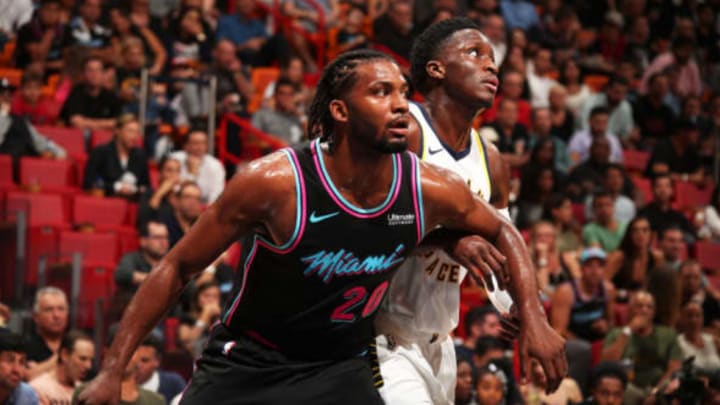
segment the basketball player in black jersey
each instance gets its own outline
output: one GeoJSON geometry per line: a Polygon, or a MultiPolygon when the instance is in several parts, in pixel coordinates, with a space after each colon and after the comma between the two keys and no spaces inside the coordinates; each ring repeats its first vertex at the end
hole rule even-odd
{"type": "MultiPolygon", "coordinates": [[[[185,284],[238,238],[243,238],[243,258],[234,291],[235,297],[216,326],[180,403],[209,405],[230,404],[381,404],[363,350],[373,339],[371,324],[392,272],[427,231],[440,225],[481,235],[495,242],[511,268],[532,266],[521,235],[484,202],[474,197],[461,180],[449,173],[423,163],[406,150],[408,121],[407,85],[398,66],[386,56],[369,50],[343,54],[325,68],[311,109],[309,126],[312,137],[321,136],[308,145],[280,151],[250,163],[229,182],[224,192],[150,274],[126,309],[117,338],[105,357],[101,371],[81,395],[80,404],[118,403],[120,376],[137,345],[179,296],[185,284]]],[[[525,331],[530,355],[550,362],[553,373],[564,375],[563,344],[548,327],[525,331]]]]}

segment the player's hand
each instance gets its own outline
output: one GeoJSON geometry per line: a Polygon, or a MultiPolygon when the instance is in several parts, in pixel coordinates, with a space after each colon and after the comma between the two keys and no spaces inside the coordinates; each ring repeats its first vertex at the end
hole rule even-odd
{"type": "Polygon", "coordinates": [[[103,405],[107,404],[114,405],[118,404],[120,397],[121,376],[109,373],[105,371],[101,371],[87,386],[78,397],[78,405],[103,405]]]}
{"type": "Polygon", "coordinates": [[[520,333],[519,348],[523,377],[527,378],[531,370],[531,359],[534,358],[538,360],[544,371],[547,379],[546,393],[550,394],[556,390],[567,373],[567,361],[565,353],[565,341],[549,324],[546,317],[541,313],[533,316],[523,317],[520,333]]]}
{"type": "Polygon", "coordinates": [[[484,279],[486,287],[489,291],[494,291],[492,277],[494,274],[500,289],[506,289],[507,282],[509,281],[509,275],[505,266],[506,261],[506,257],[501,253],[489,242],[480,236],[475,235],[471,235],[460,238],[451,247],[450,254],[457,262],[468,269],[471,275],[475,278],[480,278],[484,279]]]}

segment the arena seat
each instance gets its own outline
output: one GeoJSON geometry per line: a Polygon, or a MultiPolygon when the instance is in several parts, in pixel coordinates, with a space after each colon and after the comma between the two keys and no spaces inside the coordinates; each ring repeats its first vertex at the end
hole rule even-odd
{"type": "Polygon", "coordinates": [[[623,164],[628,172],[635,173],[643,173],[645,170],[650,159],[650,153],[645,151],[641,151],[628,149],[623,151],[623,164]]]}
{"type": "Polygon", "coordinates": [[[17,187],[13,181],[13,173],[14,173],[11,155],[0,154],[0,219],[4,221],[7,219],[6,204],[7,194],[12,191],[16,190],[17,187]]]}
{"type": "Polygon", "coordinates": [[[73,162],[66,160],[57,160],[27,157],[23,157],[20,161],[20,183],[23,185],[38,185],[42,189],[49,187],[54,190],[61,188],[66,188],[73,187],[77,185],[76,173],[73,169],[73,162]]]}
{"type": "Polygon", "coordinates": [[[59,251],[62,256],[69,256],[73,253],[78,252],[83,255],[83,262],[108,263],[117,263],[118,258],[117,240],[117,236],[111,233],[78,232],[72,231],[64,231],[60,233],[59,242],[59,251]]]}
{"type": "Polygon", "coordinates": [[[705,241],[698,241],[695,245],[695,253],[698,261],[702,267],[720,275],[720,243],[705,241]]]}
{"type": "Polygon", "coordinates": [[[63,147],[70,156],[74,156],[78,154],[85,155],[86,153],[84,134],[83,129],[52,126],[36,126],[37,131],[59,145],[63,147]]]}
{"type": "Polygon", "coordinates": [[[709,204],[712,196],[713,189],[710,185],[701,189],[695,184],[685,181],[675,181],[675,194],[676,204],[679,209],[685,211],[705,206],[709,204]]]}
{"type": "Polygon", "coordinates": [[[251,114],[260,109],[265,91],[268,85],[273,82],[276,81],[280,74],[280,70],[275,67],[257,67],[252,69],[251,80],[254,89],[254,93],[248,103],[248,110],[251,114]]]}
{"type": "Polygon", "coordinates": [[[121,254],[131,251],[136,250],[138,246],[138,235],[134,225],[134,215],[129,203],[125,199],[108,197],[101,198],[85,195],[78,195],[74,198],[73,205],[73,221],[76,225],[83,224],[90,224],[98,231],[115,233],[118,237],[118,247],[121,254]]]}
{"type": "Polygon", "coordinates": [[[7,68],[0,68],[0,77],[6,78],[11,85],[15,87],[19,87],[22,79],[23,72],[21,69],[7,68]]]}
{"type": "Polygon", "coordinates": [[[650,180],[646,178],[635,176],[630,176],[631,180],[636,189],[641,193],[645,204],[647,204],[653,201],[652,186],[650,180]]]}
{"type": "MultiPolygon", "coordinates": [[[[95,130],[91,132],[90,141],[90,145],[91,149],[103,144],[109,143],[113,138],[114,134],[112,131],[100,130],[95,130]]],[[[141,144],[142,141],[138,142],[141,144]]]]}

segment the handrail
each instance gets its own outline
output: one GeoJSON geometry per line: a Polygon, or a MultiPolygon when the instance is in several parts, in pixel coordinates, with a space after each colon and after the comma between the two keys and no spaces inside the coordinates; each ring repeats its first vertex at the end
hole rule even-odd
{"type": "Polygon", "coordinates": [[[276,26],[285,30],[286,37],[290,30],[300,34],[315,45],[316,59],[317,68],[321,69],[325,65],[326,42],[326,20],[325,11],[316,0],[303,0],[313,8],[318,15],[317,28],[315,33],[312,33],[291,23],[293,19],[282,12],[280,0],[273,0],[273,15],[276,20],[276,26]]]}
{"type": "Polygon", "coordinates": [[[248,120],[244,119],[233,113],[227,113],[222,116],[217,132],[217,156],[223,163],[228,162],[235,165],[258,158],[266,154],[268,150],[273,151],[288,146],[285,142],[259,130],[253,126],[248,120]],[[227,149],[228,129],[229,122],[239,127],[238,135],[242,141],[242,148],[241,155],[234,154],[227,149]],[[255,139],[254,143],[251,138],[255,139]]]}

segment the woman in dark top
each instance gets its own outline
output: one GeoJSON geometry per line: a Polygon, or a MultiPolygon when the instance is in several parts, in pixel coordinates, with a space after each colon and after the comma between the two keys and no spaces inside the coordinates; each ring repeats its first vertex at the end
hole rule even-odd
{"type": "Polygon", "coordinates": [[[606,275],[607,279],[612,281],[620,294],[620,290],[630,291],[646,288],[648,275],[652,269],[661,264],[662,260],[662,254],[651,247],[651,230],[649,221],[644,217],[639,216],[633,219],[627,227],[627,231],[620,245],[619,249],[609,254],[606,275]]]}
{"type": "Polygon", "coordinates": [[[521,179],[521,188],[517,203],[517,211],[516,224],[519,229],[527,229],[534,223],[541,219],[544,205],[551,195],[557,188],[559,182],[556,173],[552,167],[546,167],[539,165],[533,165],[535,172],[524,172],[525,176],[521,179]]]}
{"type": "Polygon", "coordinates": [[[557,85],[552,87],[549,93],[549,100],[552,123],[551,133],[568,143],[574,132],[575,128],[575,117],[571,110],[567,108],[566,104],[567,96],[567,91],[565,87],[561,85],[557,85]]]}
{"type": "Polygon", "coordinates": [[[211,327],[219,318],[221,307],[221,293],[218,283],[214,281],[209,281],[197,285],[192,299],[190,311],[181,318],[178,333],[178,345],[185,350],[195,358],[198,358],[209,335],[211,327]]]}
{"type": "Polygon", "coordinates": [[[138,204],[137,225],[138,229],[143,229],[144,225],[151,220],[156,220],[160,218],[161,213],[172,214],[173,208],[170,200],[179,187],[181,180],[180,178],[181,164],[178,160],[165,156],[161,160],[158,166],[159,174],[157,189],[153,190],[149,189],[141,195],[138,204]]]}

